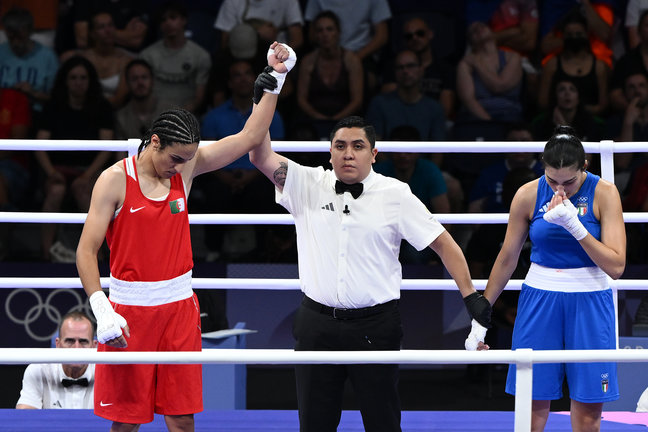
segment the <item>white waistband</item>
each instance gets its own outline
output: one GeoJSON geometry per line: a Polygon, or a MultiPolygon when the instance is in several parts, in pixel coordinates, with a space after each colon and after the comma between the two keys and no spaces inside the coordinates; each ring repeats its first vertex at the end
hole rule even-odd
{"type": "Polygon", "coordinates": [[[570,292],[580,292],[601,291],[609,288],[608,278],[607,274],[598,267],[588,267],[564,269],[558,269],[545,267],[532,262],[530,268],[526,276],[524,283],[534,288],[551,291],[570,292]]]}
{"type": "Polygon", "coordinates": [[[110,280],[110,300],[118,304],[126,305],[147,306],[156,306],[186,299],[193,295],[191,284],[192,276],[192,272],[190,269],[187,273],[172,279],[168,280],[149,282],[138,281],[134,282],[119,280],[111,275],[110,280]]]}

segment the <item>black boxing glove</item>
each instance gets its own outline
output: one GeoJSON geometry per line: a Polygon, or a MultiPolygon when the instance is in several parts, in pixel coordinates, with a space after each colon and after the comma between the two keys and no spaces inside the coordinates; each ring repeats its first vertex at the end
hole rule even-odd
{"type": "Polygon", "coordinates": [[[474,319],[481,325],[486,328],[491,328],[491,318],[492,308],[490,303],[481,293],[476,292],[471,294],[463,299],[470,316],[474,319]]]}
{"type": "Polygon", "coordinates": [[[266,66],[262,72],[258,76],[254,84],[254,89],[253,100],[254,104],[258,104],[260,101],[264,93],[264,90],[273,90],[277,88],[277,79],[269,73],[275,70],[270,66],[266,66]]]}

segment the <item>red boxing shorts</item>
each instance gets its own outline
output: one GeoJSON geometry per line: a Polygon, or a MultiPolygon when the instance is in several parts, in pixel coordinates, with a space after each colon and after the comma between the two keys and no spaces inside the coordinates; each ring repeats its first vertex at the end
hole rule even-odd
{"type": "MultiPolygon", "coordinates": [[[[97,364],[95,369],[94,408],[95,414],[106,419],[122,423],[139,424],[152,422],[155,413],[165,415],[186,415],[203,411],[202,394],[202,365],[198,364],[185,365],[167,364],[135,364],[115,365],[97,364]]],[[[131,337],[127,338],[128,348],[121,349],[99,344],[98,350],[108,352],[139,351],[201,351],[200,309],[195,293],[190,298],[156,306],[134,306],[113,304],[114,309],[127,320],[131,337]]]]}

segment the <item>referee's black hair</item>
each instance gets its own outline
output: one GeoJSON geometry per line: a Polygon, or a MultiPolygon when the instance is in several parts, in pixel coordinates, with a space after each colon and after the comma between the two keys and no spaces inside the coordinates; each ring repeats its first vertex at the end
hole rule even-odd
{"type": "Polygon", "coordinates": [[[557,169],[575,166],[579,169],[585,170],[585,153],[584,148],[574,129],[572,127],[564,125],[558,125],[555,129],[553,134],[545,146],[542,158],[545,165],[557,169]]]}
{"type": "Polygon", "coordinates": [[[372,150],[375,146],[376,138],[376,134],[375,129],[372,125],[366,122],[364,118],[357,116],[349,116],[339,121],[333,128],[330,134],[330,139],[331,144],[335,135],[338,130],[344,128],[359,128],[363,129],[370,143],[372,150]]]}
{"type": "Polygon", "coordinates": [[[151,141],[151,136],[154,134],[158,136],[161,144],[160,149],[176,143],[183,144],[192,144],[200,142],[200,127],[198,121],[194,115],[190,112],[181,108],[166,111],[160,114],[142,139],[138,151],[138,157],[141,152],[151,141]]]}

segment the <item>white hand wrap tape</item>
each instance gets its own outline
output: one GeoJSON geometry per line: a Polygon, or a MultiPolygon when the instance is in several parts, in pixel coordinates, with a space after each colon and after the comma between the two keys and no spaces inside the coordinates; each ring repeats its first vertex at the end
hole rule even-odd
{"type": "Polygon", "coordinates": [[[473,319],[471,322],[471,331],[466,340],[465,341],[465,346],[466,350],[471,351],[477,350],[479,342],[484,342],[485,336],[488,329],[484,327],[475,320],[473,319]]]}
{"type": "Polygon", "coordinates": [[[543,219],[548,222],[561,226],[567,230],[575,239],[579,241],[587,236],[588,232],[579,219],[578,215],[578,211],[568,199],[563,199],[563,205],[558,205],[543,215],[543,219]]]}
{"type": "Polygon", "coordinates": [[[125,327],[127,324],[126,320],[120,315],[115,312],[103,291],[97,291],[90,296],[89,301],[97,322],[97,340],[101,343],[105,343],[111,340],[119,337],[123,334],[121,328],[125,327]]]}
{"type": "MultiPolygon", "coordinates": [[[[273,94],[279,94],[284,83],[287,73],[293,68],[296,63],[296,54],[292,48],[285,44],[280,44],[284,47],[289,51],[289,57],[282,63],[287,67],[287,72],[281,73],[274,70],[269,74],[276,78],[277,82],[277,86],[274,90],[264,89],[264,91],[273,94]]],[[[274,48],[269,48],[267,55],[268,58],[274,54],[274,48]]]]}

